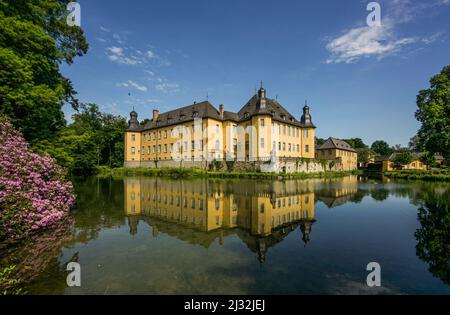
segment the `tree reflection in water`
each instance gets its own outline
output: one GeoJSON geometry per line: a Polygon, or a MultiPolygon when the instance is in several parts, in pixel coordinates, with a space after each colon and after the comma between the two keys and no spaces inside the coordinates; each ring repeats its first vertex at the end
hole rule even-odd
{"type": "Polygon", "coordinates": [[[419,202],[418,217],[421,227],[416,231],[415,236],[418,242],[416,249],[417,256],[421,259],[429,264],[429,270],[434,276],[439,278],[447,284],[450,284],[450,215],[449,211],[450,205],[450,190],[446,189],[442,192],[428,189],[424,191],[423,196],[419,202]]]}

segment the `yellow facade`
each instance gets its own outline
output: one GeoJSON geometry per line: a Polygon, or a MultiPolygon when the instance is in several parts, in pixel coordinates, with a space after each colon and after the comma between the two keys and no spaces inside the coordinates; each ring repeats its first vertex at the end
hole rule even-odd
{"type": "Polygon", "coordinates": [[[274,154],[279,157],[304,158],[314,158],[315,127],[312,123],[309,108],[306,104],[301,121],[295,119],[274,100],[266,99],[265,90],[261,88],[259,92],[244,106],[243,111],[252,101],[258,103],[251,109],[253,113],[236,114],[224,111],[223,105],[217,110],[208,102],[199,103],[161,114],[155,110],[153,118],[147,126],[140,126],[136,112],[132,111],[129,127],[126,131],[124,155],[125,162],[138,161],[155,161],[180,159],[187,160],[194,160],[236,158],[240,160],[259,159],[268,159],[274,154]]]}
{"type": "MultiPolygon", "coordinates": [[[[410,163],[406,165],[402,165],[400,169],[407,170],[427,170],[428,166],[423,163],[419,160],[415,159],[410,163]]],[[[385,160],[383,161],[382,162],[382,171],[392,171],[397,169],[396,165],[393,161],[385,160]]]]}
{"type": "Polygon", "coordinates": [[[344,169],[356,169],[357,167],[357,154],[358,153],[339,149],[325,149],[323,150],[318,150],[317,153],[316,158],[320,159],[335,160],[339,160],[342,165],[344,169]]]}
{"type": "Polygon", "coordinates": [[[211,119],[203,119],[199,129],[195,131],[196,125],[192,122],[144,131],[127,131],[125,135],[125,161],[164,160],[171,160],[173,151],[177,157],[184,159],[205,159],[209,156],[217,159],[224,158],[229,154],[237,157],[239,146],[245,146],[245,158],[252,156],[258,159],[269,159],[273,149],[278,157],[295,157],[314,158],[314,142],[315,132],[314,128],[303,128],[279,122],[272,123],[270,116],[253,117],[250,121],[238,123],[229,121],[224,122],[211,119]],[[237,132],[231,131],[231,136],[227,135],[227,130],[233,130],[234,125],[247,131],[249,127],[254,127],[257,131],[257,135],[253,136],[251,132],[244,132],[241,137],[237,132]],[[191,129],[194,128],[193,136],[185,137],[182,130],[191,129]],[[216,132],[211,126],[219,128],[216,132]],[[215,142],[220,139],[218,147],[215,142]],[[261,126],[263,120],[265,127],[261,126]]]}

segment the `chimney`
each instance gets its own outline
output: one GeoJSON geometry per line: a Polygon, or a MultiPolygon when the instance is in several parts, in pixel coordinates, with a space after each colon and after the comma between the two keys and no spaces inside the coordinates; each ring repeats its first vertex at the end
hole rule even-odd
{"type": "Polygon", "coordinates": [[[153,112],[153,121],[156,121],[159,115],[159,110],[154,109],[153,112]]]}
{"type": "Polygon", "coordinates": [[[223,119],[224,115],[224,106],[225,105],[221,104],[219,106],[219,113],[222,119],[223,119]]]}

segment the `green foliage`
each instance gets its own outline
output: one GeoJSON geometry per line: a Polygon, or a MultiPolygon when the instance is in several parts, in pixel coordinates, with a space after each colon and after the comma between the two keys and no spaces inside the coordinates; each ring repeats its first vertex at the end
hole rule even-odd
{"type": "Polygon", "coordinates": [[[106,165],[110,167],[119,167],[123,165],[123,136],[126,126],[126,120],[122,117],[100,112],[97,104],[80,104],[80,111],[73,115],[73,123],[59,132],[53,141],[46,140],[39,142],[35,145],[35,150],[39,152],[47,152],[55,158],[60,165],[68,169],[70,173],[78,175],[91,174],[96,172],[96,166],[101,165],[106,165]]]}
{"type": "Polygon", "coordinates": [[[348,143],[352,148],[357,149],[362,148],[366,148],[368,147],[363,141],[361,138],[351,138],[349,139],[344,139],[344,141],[348,143]]]}
{"type": "Polygon", "coordinates": [[[226,161],[227,169],[229,172],[233,171],[235,162],[234,160],[230,161],[226,161]]]}
{"type": "Polygon", "coordinates": [[[420,160],[422,163],[431,167],[435,165],[436,164],[436,160],[433,153],[429,152],[425,152],[425,153],[421,155],[420,160]]]}
{"type": "Polygon", "coordinates": [[[450,160],[450,66],[447,66],[442,69],[441,73],[431,78],[430,83],[430,88],[420,91],[417,97],[417,103],[418,109],[415,114],[416,119],[422,124],[418,132],[419,144],[426,150],[433,153],[440,153],[448,160],[450,160]]]}
{"type": "Polygon", "coordinates": [[[412,156],[411,152],[407,151],[401,151],[396,154],[394,159],[394,163],[402,165],[406,165],[412,162],[412,156]]]}
{"type": "Polygon", "coordinates": [[[374,142],[373,142],[371,146],[371,150],[381,155],[388,155],[392,153],[393,153],[393,149],[390,147],[388,143],[382,140],[378,140],[374,142]]]}
{"type": "Polygon", "coordinates": [[[223,167],[223,163],[220,161],[218,161],[214,159],[209,165],[209,170],[212,171],[218,171],[223,167]]]}
{"type": "Polygon", "coordinates": [[[384,175],[391,178],[410,180],[436,181],[440,181],[445,182],[450,181],[450,171],[443,169],[438,170],[431,170],[427,171],[423,170],[415,170],[395,171],[385,172],[384,175]]]}
{"type": "Polygon", "coordinates": [[[369,163],[371,157],[372,157],[377,153],[368,148],[361,148],[358,152],[357,158],[359,163],[369,163]]]}
{"type": "Polygon", "coordinates": [[[315,137],[315,141],[317,146],[319,146],[325,143],[326,139],[320,138],[315,137]]]}
{"type": "Polygon", "coordinates": [[[82,29],[76,26],[69,27],[66,22],[66,4],[70,1],[44,0],[0,0],[0,112],[9,116],[12,122],[24,135],[27,140],[33,143],[37,140],[49,139],[66,124],[61,108],[66,101],[76,108],[77,102],[71,82],[60,74],[59,68],[60,62],[72,63],[75,56],[81,56],[87,52],[88,45],[83,35],[82,29]]]}
{"type": "Polygon", "coordinates": [[[19,295],[24,293],[20,287],[21,286],[21,282],[20,280],[15,278],[14,275],[14,271],[16,267],[17,266],[11,265],[13,266],[9,266],[2,268],[4,269],[0,269],[0,295],[19,295]]]}

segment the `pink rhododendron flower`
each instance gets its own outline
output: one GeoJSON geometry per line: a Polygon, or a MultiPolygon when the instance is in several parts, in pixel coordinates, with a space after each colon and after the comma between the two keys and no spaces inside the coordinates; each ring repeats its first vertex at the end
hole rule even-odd
{"type": "Polygon", "coordinates": [[[48,154],[41,156],[31,151],[28,144],[20,133],[14,129],[10,122],[0,117],[0,239],[5,237],[14,238],[25,236],[48,227],[67,215],[75,200],[72,183],[65,180],[63,171],[48,154]]]}

